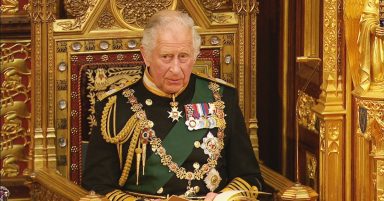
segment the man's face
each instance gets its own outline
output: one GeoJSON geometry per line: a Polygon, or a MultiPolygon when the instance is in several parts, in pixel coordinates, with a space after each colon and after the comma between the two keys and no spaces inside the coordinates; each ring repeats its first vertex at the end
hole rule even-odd
{"type": "Polygon", "coordinates": [[[146,65],[149,66],[149,73],[157,87],[164,92],[169,93],[175,93],[188,84],[195,60],[194,56],[192,36],[191,30],[179,26],[175,26],[167,29],[163,29],[159,31],[156,39],[154,48],[151,55],[145,55],[145,52],[143,48],[141,49],[146,65]]]}

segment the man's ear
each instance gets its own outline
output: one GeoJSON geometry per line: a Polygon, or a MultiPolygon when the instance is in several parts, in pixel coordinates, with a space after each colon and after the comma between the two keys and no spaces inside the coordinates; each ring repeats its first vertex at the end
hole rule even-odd
{"type": "Polygon", "coordinates": [[[145,50],[143,46],[141,46],[140,49],[141,54],[144,60],[144,62],[146,66],[150,66],[150,59],[148,55],[147,55],[145,50]]]}

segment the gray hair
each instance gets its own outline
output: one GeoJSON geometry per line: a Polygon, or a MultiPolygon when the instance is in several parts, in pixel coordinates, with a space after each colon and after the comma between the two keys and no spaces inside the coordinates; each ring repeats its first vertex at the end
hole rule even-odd
{"type": "Polygon", "coordinates": [[[185,26],[186,28],[190,28],[192,32],[193,44],[194,54],[194,58],[196,58],[200,52],[201,38],[194,26],[194,22],[191,17],[187,14],[180,11],[166,10],[162,10],[153,15],[148,22],[144,29],[143,36],[141,42],[146,54],[150,55],[154,47],[157,35],[159,30],[164,27],[168,26],[171,24],[176,24],[185,26]]]}

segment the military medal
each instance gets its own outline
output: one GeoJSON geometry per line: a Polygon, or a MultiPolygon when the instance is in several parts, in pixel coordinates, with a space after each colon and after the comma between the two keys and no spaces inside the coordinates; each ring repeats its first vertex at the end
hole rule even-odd
{"type": "Polygon", "coordinates": [[[169,114],[168,118],[171,118],[172,120],[172,122],[176,120],[177,122],[181,116],[182,118],[181,113],[183,112],[179,111],[178,110],[178,102],[175,101],[175,96],[176,95],[172,94],[172,102],[170,102],[171,107],[171,111],[167,111],[169,114]]]}
{"type": "Polygon", "coordinates": [[[185,105],[186,121],[185,123],[188,128],[189,131],[207,128],[211,129],[217,127],[217,124],[215,116],[216,116],[216,109],[214,104],[212,103],[197,103],[193,104],[189,104],[185,105]]]}

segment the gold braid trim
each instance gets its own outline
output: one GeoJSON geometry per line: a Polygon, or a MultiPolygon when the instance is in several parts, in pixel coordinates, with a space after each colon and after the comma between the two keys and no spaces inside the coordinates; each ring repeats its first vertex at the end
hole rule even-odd
{"type": "Polygon", "coordinates": [[[231,181],[227,186],[220,191],[221,192],[223,192],[233,190],[241,190],[245,191],[240,194],[242,195],[251,198],[257,197],[258,193],[258,190],[256,186],[252,186],[247,182],[241,178],[239,177],[237,177],[231,181]]]}
{"type": "MultiPolygon", "coordinates": [[[[135,127],[132,139],[131,139],[129,148],[128,150],[126,159],[125,164],[123,169],[122,174],[119,180],[119,184],[120,186],[124,186],[128,178],[129,172],[130,171],[135,149],[138,142],[138,138],[141,132],[142,128],[139,122],[139,124],[135,124],[135,127]]],[[[136,115],[134,115],[130,118],[136,118],[136,115]]]]}
{"type": "Polygon", "coordinates": [[[105,142],[116,144],[122,144],[127,141],[130,137],[137,122],[137,119],[134,114],[127,122],[123,128],[117,135],[112,135],[115,137],[111,137],[110,129],[109,129],[111,114],[113,109],[115,109],[116,108],[112,108],[116,103],[116,96],[112,96],[114,97],[110,97],[108,102],[104,108],[102,113],[101,124],[101,131],[103,138],[107,141],[105,142]]]}
{"type": "Polygon", "coordinates": [[[115,190],[111,192],[107,194],[106,193],[106,198],[107,196],[108,200],[113,201],[136,201],[137,199],[137,198],[127,194],[120,190],[115,190]]]}

